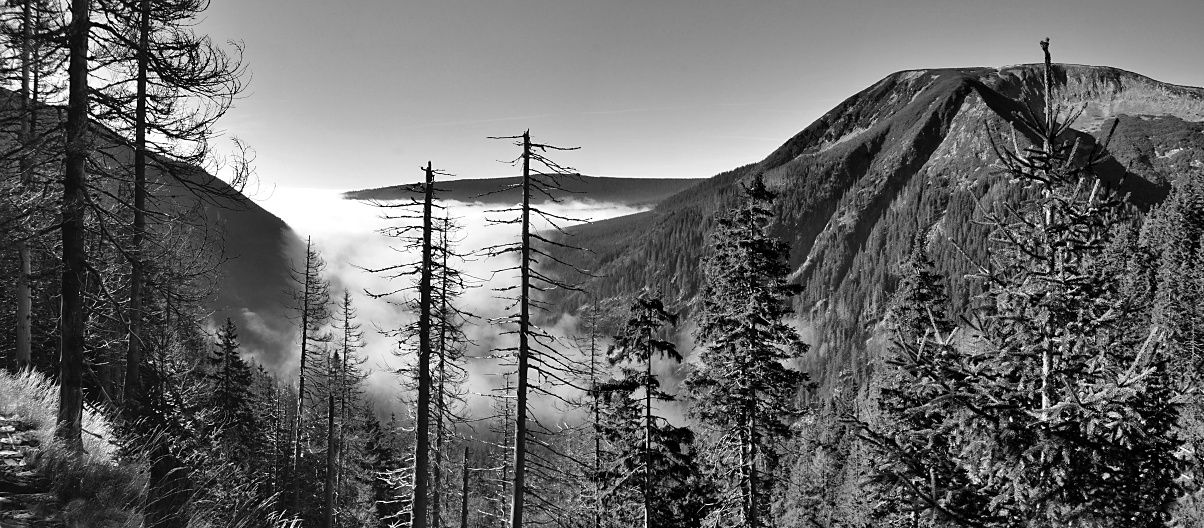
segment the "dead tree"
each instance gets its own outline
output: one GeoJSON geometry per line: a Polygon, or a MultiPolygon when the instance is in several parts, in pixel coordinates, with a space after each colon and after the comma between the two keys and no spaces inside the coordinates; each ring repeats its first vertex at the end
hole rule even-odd
{"type": "Polygon", "coordinates": [[[521,155],[510,163],[522,166],[522,180],[497,192],[522,189],[522,202],[516,206],[490,211],[495,214],[517,215],[513,217],[490,219],[496,225],[517,225],[521,231],[518,241],[488,247],[483,250],[488,257],[518,256],[518,264],[497,270],[502,273],[518,272],[519,285],[499,288],[502,296],[516,312],[508,314],[496,322],[513,327],[501,335],[515,335],[518,345],[498,350],[513,354],[516,369],[514,451],[509,528],[522,528],[526,504],[529,444],[533,431],[530,421],[530,398],[533,393],[559,398],[548,389],[549,384],[576,386],[576,372],[580,366],[556,346],[556,339],[533,322],[533,311],[545,311],[547,306],[537,295],[555,289],[580,290],[576,284],[544,273],[538,266],[554,262],[572,270],[578,269],[555,256],[550,248],[578,249],[537,232],[532,222],[539,221],[548,224],[553,231],[563,233],[562,224],[581,220],[556,214],[533,202],[542,199],[553,204],[561,201],[559,195],[567,192],[562,184],[564,178],[580,177],[573,170],[546,157],[547,152],[576,150],[531,142],[529,130],[520,136],[496,137],[491,139],[513,140],[522,150],[521,155]]]}
{"type": "Polygon", "coordinates": [[[102,19],[95,36],[100,48],[98,67],[118,78],[94,90],[96,120],[107,125],[115,134],[115,142],[133,148],[132,203],[123,203],[131,212],[129,242],[120,242],[130,267],[128,283],[129,299],[125,318],[127,326],[124,391],[127,407],[136,406],[141,388],[144,341],[142,333],[149,253],[148,217],[164,207],[152,207],[148,174],[150,167],[174,180],[176,184],[206,199],[222,198],[237,204],[237,190],[201,176],[202,172],[188,167],[204,165],[210,155],[209,142],[215,134],[214,128],[244,86],[240,46],[232,55],[190,29],[209,4],[208,0],[99,0],[98,6],[102,19]],[[120,78],[120,72],[131,71],[128,78],[120,78]]]}
{"type": "Polygon", "coordinates": [[[301,268],[292,270],[291,277],[297,288],[293,293],[293,309],[299,322],[300,351],[296,411],[294,419],[290,463],[290,469],[293,488],[291,495],[291,506],[296,510],[300,507],[301,479],[299,465],[302,454],[302,438],[304,434],[304,417],[306,409],[306,401],[312,389],[307,382],[313,367],[310,363],[317,352],[316,345],[329,341],[330,337],[323,329],[329,318],[329,285],[322,275],[326,265],[313,245],[312,239],[307,239],[305,262],[301,268]]]}
{"type": "Polygon", "coordinates": [[[432,375],[431,362],[434,351],[434,321],[436,274],[441,269],[434,242],[438,229],[434,217],[434,211],[443,207],[436,203],[438,190],[435,186],[435,176],[448,174],[436,170],[430,162],[423,168],[424,182],[403,187],[411,196],[397,203],[373,202],[376,206],[387,209],[384,219],[401,223],[381,230],[385,236],[402,241],[396,248],[401,252],[416,251],[420,253],[419,261],[366,270],[375,273],[383,274],[390,279],[408,278],[416,281],[412,284],[389,292],[368,292],[373,297],[387,297],[409,290],[416,290],[418,299],[407,302],[417,315],[417,321],[395,333],[404,342],[415,338],[417,342],[416,363],[412,368],[401,367],[396,371],[399,375],[412,376],[416,401],[415,441],[410,523],[413,528],[425,528],[430,521],[430,505],[432,418],[432,375]]]}
{"type": "Polygon", "coordinates": [[[451,265],[450,258],[465,259],[453,247],[459,242],[452,237],[457,229],[450,217],[445,216],[436,223],[438,241],[434,250],[437,255],[434,270],[436,289],[433,325],[436,337],[434,345],[434,363],[432,385],[434,410],[433,414],[435,441],[432,476],[432,525],[436,528],[442,526],[442,497],[450,495],[443,485],[448,458],[446,444],[456,433],[456,428],[467,420],[464,411],[466,393],[464,389],[468,376],[464,366],[465,348],[472,343],[464,331],[464,325],[476,316],[459,308],[456,301],[466,289],[473,286],[465,275],[451,265]]]}

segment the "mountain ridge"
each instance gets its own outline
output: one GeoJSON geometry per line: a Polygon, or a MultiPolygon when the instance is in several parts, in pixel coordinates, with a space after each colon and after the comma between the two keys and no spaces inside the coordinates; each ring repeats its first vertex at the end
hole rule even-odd
{"type": "MultiPolygon", "coordinates": [[[[585,285],[595,296],[618,301],[644,285],[659,291],[686,313],[697,304],[706,235],[714,215],[733,205],[739,183],[759,173],[779,196],[777,234],[790,242],[792,279],[805,287],[796,304],[815,346],[810,369],[831,378],[868,365],[865,342],[881,317],[897,278],[893,273],[913,239],[921,234],[949,283],[957,308],[964,308],[975,287],[967,278],[976,260],[985,257],[986,233],[979,224],[998,204],[1022,200],[1025,190],[996,176],[994,151],[985,131],[990,127],[1008,141],[1023,99],[1038,113],[1043,107],[1040,64],[1014,66],[904,70],[889,75],[838,104],[757,162],[710,177],[646,212],[572,228],[574,244],[592,251],[575,257],[575,263],[606,278],[585,285]]],[[[1102,145],[1106,121],[1118,120],[1108,151],[1113,158],[1100,168],[1101,178],[1128,193],[1135,208],[1146,210],[1163,200],[1172,180],[1204,166],[1204,89],[1168,84],[1119,68],[1055,64],[1055,93],[1066,105],[1085,108],[1072,133],[1087,146],[1102,145]]],[[[559,309],[572,312],[587,303],[586,294],[566,293],[553,298],[559,309]]],[[[1027,141],[1021,129],[1017,141],[1027,141]]]]}
{"type": "MultiPolygon", "coordinates": [[[[682,178],[637,178],[576,175],[561,176],[560,180],[566,191],[560,198],[564,200],[585,200],[608,203],[620,203],[632,206],[651,206],[703,180],[702,179],[682,178]]],[[[521,200],[521,192],[512,186],[521,183],[521,176],[506,177],[463,179],[438,182],[439,199],[490,204],[516,203],[521,200]]],[[[415,194],[407,191],[404,185],[397,185],[344,192],[343,198],[353,200],[387,200],[411,197],[415,194]]]]}

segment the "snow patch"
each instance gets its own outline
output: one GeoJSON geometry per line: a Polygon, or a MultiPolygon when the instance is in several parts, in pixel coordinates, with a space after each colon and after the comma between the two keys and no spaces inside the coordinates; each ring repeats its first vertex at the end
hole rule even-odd
{"type": "Polygon", "coordinates": [[[1174,148],[1167,151],[1163,153],[1155,153],[1158,158],[1162,159],[1166,159],[1170,158],[1186,149],[1179,147],[1178,148],[1174,148]]]}
{"type": "Polygon", "coordinates": [[[864,127],[857,127],[838,138],[834,140],[827,140],[821,143],[816,153],[823,153],[839,145],[857,137],[869,130],[873,126],[874,122],[864,127]]]}

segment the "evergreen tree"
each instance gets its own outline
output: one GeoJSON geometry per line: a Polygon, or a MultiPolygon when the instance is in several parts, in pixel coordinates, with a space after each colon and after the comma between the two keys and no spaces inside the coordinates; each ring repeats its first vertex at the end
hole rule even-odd
{"type": "Polygon", "coordinates": [[[807,380],[807,376],[786,364],[800,357],[808,349],[785,319],[792,313],[791,297],[799,292],[799,286],[786,283],[788,246],[770,233],[774,197],[759,175],[743,187],[743,203],[717,220],[704,266],[706,277],[696,339],[701,348],[699,366],[685,381],[693,403],[692,414],[713,431],[713,455],[719,459],[715,467],[733,470],[711,476],[720,487],[721,500],[708,523],[754,528],[765,525],[768,499],[773,487],[779,443],[791,434],[787,420],[799,412],[795,404],[797,392],[807,380]]]}
{"type": "Polygon", "coordinates": [[[676,400],[673,396],[661,390],[659,380],[652,370],[657,359],[679,362],[683,359],[672,342],[661,337],[662,327],[676,324],[676,316],[669,313],[660,300],[644,293],[634,301],[628,321],[608,351],[610,364],[621,366],[622,376],[599,384],[594,390],[601,405],[599,427],[611,451],[605,455],[606,467],[593,477],[606,483],[604,504],[612,514],[609,521],[621,526],[668,527],[695,527],[701,521],[702,497],[694,487],[698,484],[697,466],[694,459],[693,432],[687,428],[674,426],[664,419],[653,414],[653,401],[668,402],[676,400]]]}
{"type": "Polygon", "coordinates": [[[403,526],[409,524],[408,503],[409,497],[403,485],[407,480],[404,476],[398,477],[398,473],[405,469],[393,433],[396,424],[392,418],[387,426],[383,427],[375,417],[369,416],[367,420],[365,452],[365,457],[362,461],[362,469],[372,477],[372,495],[377,518],[381,526],[403,526]]]}
{"type": "Polygon", "coordinates": [[[232,320],[228,319],[217,335],[217,347],[209,359],[210,369],[208,375],[212,392],[209,406],[214,416],[213,428],[226,451],[235,458],[240,458],[252,450],[257,428],[253,406],[255,402],[252,392],[253,376],[250,367],[240,356],[237,330],[232,320]]]}
{"type": "Polygon", "coordinates": [[[949,440],[956,432],[958,416],[951,408],[945,393],[949,384],[957,384],[947,374],[960,370],[965,360],[952,342],[951,333],[955,327],[945,316],[948,300],[943,277],[936,273],[926,251],[924,239],[918,237],[908,258],[902,266],[903,275],[885,320],[894,341],[877,377],[880,393],[878,404],[883,415],[879,423],[860,422],[864,437],[878,450],[872,491],[881,495],[876,514],[881,524],[897,526],[937,525],[947,512],[971,511],[985,506],[976,495],[964,491],[970,484],[970,476],[957,464],[955,447],[949,440]]]}
{"type": "Polygon", "coordinates": [[[1087,146],[1068,129],[1082,110],[1067,111],[1054,103],[1054,73],[1045,40],[1044,108],[1024,108],[1016,114],[1017,124],[1035,143],[1022,152],[996,147],[1008,175],[1035,189],[1035,198],[993,220],[991,261],[980,270],[985,288],[964,335],[942,336],[937,321],[916,345],[903,338],[897,344],[917,347],[902,367],[919,387],[898,405],[905,414],[902,448],[916,444],[929,449],[925,464],[912,464],[903,456],[893,469],[901,483],[941,520],[965,526],[1165,526],[1181,470],[1175,452],[1181,444],[1174,431],[1178,412],[1164,348],[1164,331],[1148,324],[1148,302],[1130,292],[1132,286],[1107,255],[1130,212],[1119,195],[1095,175],[1092,168],[1104,159],[1106,143],[1087,146]]]}

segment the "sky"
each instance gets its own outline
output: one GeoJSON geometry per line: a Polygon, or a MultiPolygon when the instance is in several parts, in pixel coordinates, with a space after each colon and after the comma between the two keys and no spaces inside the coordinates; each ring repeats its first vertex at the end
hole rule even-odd
{"type": "Polygon", "coordinates": [[[263,186],[346,190],[415,182],[425,161],[465,179],[510,175],[516,170],[502,162],[518,155],[508,143],[485,138],[519,134],[528,127],[537,141],[581,148],[558,157],[585,174],[640,177],[707,177],[760,159],[844,99],[895,71],[922,68],[1005,65],[1041,61],[1038,40],[1049,35],[1055,62],[1116,66],[1175,84],[1204,86],[1204,30],[1204,0],[872,0],[868,1],[556,0],[214,0],[198,29],[220,40],[242,40],[251,76],[248,90],[221,124],[227,136],[242,138],[256,150],[258,175],[263,186]]]}

